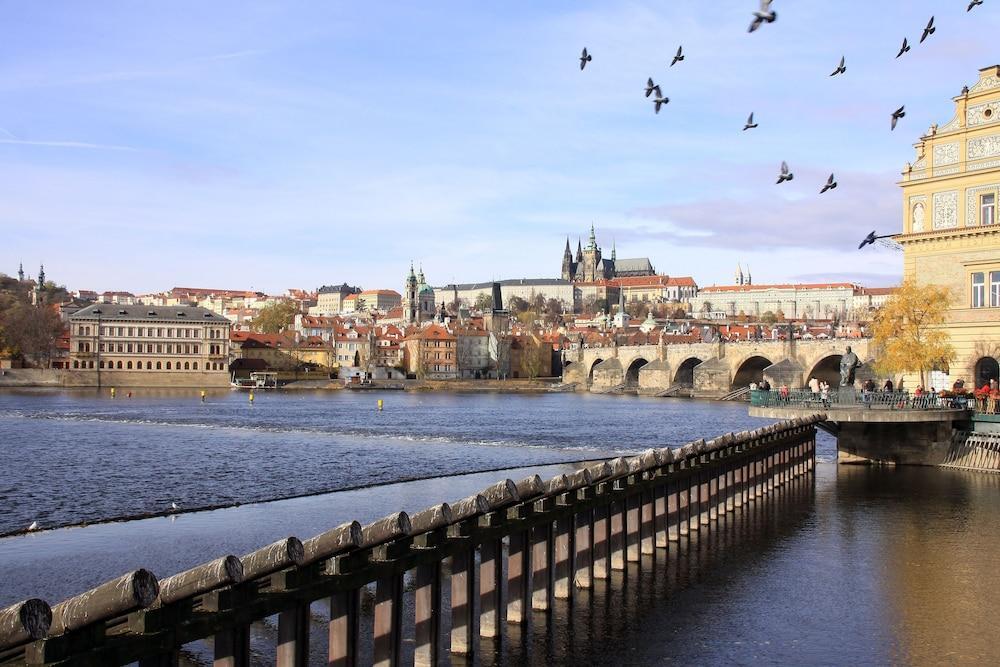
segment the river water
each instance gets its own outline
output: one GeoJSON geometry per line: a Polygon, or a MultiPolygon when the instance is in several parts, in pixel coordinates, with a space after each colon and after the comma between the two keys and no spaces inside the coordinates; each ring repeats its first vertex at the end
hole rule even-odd
{"type": "MultiPolygon", "coordinates": [[[[244,394],[214,394],[203,404],[190,393],[115,399],[88,393],[34,391],[0,393],[0,525],[11,531],[34,519],[52,525],[159,511],[174,498],[186,506],[251,503],[225,509],[45,531],[0,539],[0,606],[33,594],[55,602],[134,567],[146,566],[162,577],[223,553],[242,553],[290,533],[305,537],[352,518],[365,522],[399,509],[411,510],[466,495],[502,476],[552,475],[572,468],[568,462],[682,442],[763,423],[747,417],[745,405],[642,398],[556,394],[535,396],[313,393],[260,395],[251,408],[244,394]],[[255,501],[366,485],[377,486],[273,502],[255,501]],[[387,401],[382,414],[373,409],[378,396],[387,401]],[[429,477],[421,482],[384,484],[414,477],[429,477]],[[474,473],[516,466],[516,471],[474,473]]],[[[512,627],[501,643],[484,642],[473,663],[487,665],[721,664],[872,665],[1000,664],[1000,644],[993,635],[1000,602],[1000,476],[943,469],[845,467],[832,464],[833,442],[821,437],[816,476],[781,492],[775,502],[728,517],[719,526],[645,559],[569,602],[559,601],[552,615],[534,614],[527,629],[512,627]]],[[[254,664],[269,664],[275,630],[273,619],[253,625],[254,664]]],[[[314,606],[314,661],[321,661],[325,642],[322,605],[314,606]]],[[[184,648],[189,664],[211,664],[210,649],[199,643],[184,648]]]]}

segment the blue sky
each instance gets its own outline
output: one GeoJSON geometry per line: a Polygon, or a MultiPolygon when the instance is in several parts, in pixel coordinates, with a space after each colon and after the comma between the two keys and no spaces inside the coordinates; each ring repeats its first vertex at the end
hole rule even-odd
{"type": "Polygon", "coordinates": [[[999,63],[1000,0],[965,13],[965,0],[889,2],[774,0],[779,20],[750,35],[746,32],[756,0],[658,2],[354,3],[306,1],[45,2],[0,0],[0,271],[13,273],[21,259],[31,274],[43,260],[50,278],[75,288],[157,291],[179,285],[280,290],[343,282],[399,289],[411,259],[421,264],[433,284],[519,277],[557,277],[565,238],[585,237],[592,221],[607,253],[614,238],[620,257],[649,256],[659,272],[693,276],[703,285],[730,283],[737,261],[750,266],[755,282],[856,279],[871,285],[891,283],[900,272],[901,254],[884,248],[854,249],[868,230],[897,231],[901,221],[900,171],[928,126],[951,119],[955,94],[978,78],[977,69],[999,63]],[[657,116],[642,90],[650,75],[672,100],[657,116]],[[796,180],[780,187],[773,184],[781,161],[788,160],[796,180]],[[931,13],[939,30],[922,45],[915,45],[931,13]],[[889,114],[904,103],[908,114],[890,134],[889,114]],[[840,187],[820,197],[817,192],[832,170],[840,187]],[[576,57],[585,45],[595,58],[582,73],[576,57]],[[893,59],[904,35],[914,44],[910,54],[893,59]],[[686,61],[667,68],[677,45],[684,44],[686,61]],[[847,58],[847,75],[829,78],[841,55],[847,58]],[[754,111],[760,128],[740,131],[749,112],[754,111]]]}

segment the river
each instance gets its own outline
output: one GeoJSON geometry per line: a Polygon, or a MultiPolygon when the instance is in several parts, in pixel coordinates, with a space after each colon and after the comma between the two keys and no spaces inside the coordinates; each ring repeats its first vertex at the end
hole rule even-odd
{"type": "MultiPolygon", "coordinates": [[[[746,416],[746,405],[612,396],[295,393],[259,395],[251,408],[245,394],[211,394],[205,403],[189,393],[114,399],[86,392],[20,391],[0,394],[0,521],[9,531],[35,519],[49,526],[159,511],[175,498],[187,509],[204,505],[249,503],[225,509],[45,531],[0,539],[0,605],[34,594],[55,602],[132,567],[145,566],[162,577],[222,553],[242,553],[289,533],[306,537],[350,518],[366,521],[398,509],[414,510],[437,501],[457,499],[501,476],[552,475],[570,468],[567,462],[682,442],[763,423],[746,416]],[[303,495],[360,486],[364,488],[321,495],[303,495]],[[378,396],[386,401],[382,414],[374,408],[378,396]],[[520,466],[504,473],[475,471],[520,466]],[[418,483],[385,483],[424,476],[418,483]],[[269,502],[265,499],[293,495],[304,497],[269,502]]],[[[568,602],[559,601],[553,615],[534,614],[527,629],[512,628],[501,644],[484,643],[475,663],[486,665],[832,664],[863,665],[1000,664],[1000,646],[992,634],[1000,603],[1000,476],[943,469],[846,467],[833,464],[833,441],[822,437],[815,478],[782,492],[776,501],[729,517],[715,529],[643,560],[568,602]]],[[[272,619],[253,625],[254,664],[268,664],[275,630],[272,619]]],[[[322,658],[324,639],[322,604],[314,606],[313,659],[322,658]]],[[[189,664],[211,664],[210,649],[199,643],[184,647],[189,664]]]]}

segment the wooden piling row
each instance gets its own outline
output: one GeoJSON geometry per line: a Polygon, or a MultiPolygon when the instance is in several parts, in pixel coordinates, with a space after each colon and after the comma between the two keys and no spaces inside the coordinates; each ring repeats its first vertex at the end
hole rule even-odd
{"type": "Polygon", "coordinates": [[[328,600],[328,664],[343,667],[360,664],[362,588],[374,583],[375,593],[371,640],[373,664],[388,667],[402,664],[404,643],[412,640],[415,665],[436,665],[447,652],[469,656],[477,652],[480,640],[501,638],[508,624],[524,624],[533,612],[547,614],[561,601],[635,562],[673,548],[671,544],[719,526],[728,515],[764,501],[788,483],[814,470],[816,416],[673,448],[651,449],[633,457],[615,459],[545,481],[535,476],[518,481],[503,480],[466,499],[425,509],[410,516],[401,511],[363,526],[354,521],[303,542],[291,536],[240,558],[228,555],[159,582],[143,569],[52,607],[36,599],[0,611],[0,659],[34,665],[61,663],[175,665],[182,644],[209,637],[216,665],[248,666],[250,622],[278,614],[278,629],[274,663],[283,667],[305,666],[309,653],[310,603],[328,600]],[[405,637],[405,583],[408,573],[413,580],[412,637],[405,637]]]}

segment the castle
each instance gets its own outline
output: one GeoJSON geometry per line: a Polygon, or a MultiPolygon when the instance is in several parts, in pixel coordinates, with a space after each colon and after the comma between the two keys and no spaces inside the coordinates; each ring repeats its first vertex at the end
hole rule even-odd
{"type": "Polygon", "coordinates": [[[601,248],[597,245],[595,231],[592,224],[587,248],[583,248],[579,240],[575,258],[571,252],[570,243],[567,237],[562,263],[561,279],[574,282],[591,282],[616,278],[655,275],[655,271],[648,258],[617,259],[615,247],[613,243],[610,259],[603,258],[601,248]]]}

